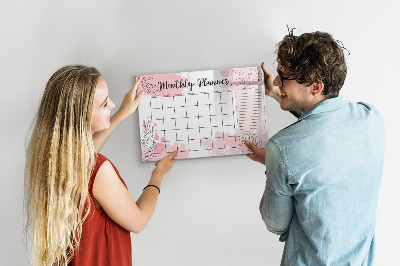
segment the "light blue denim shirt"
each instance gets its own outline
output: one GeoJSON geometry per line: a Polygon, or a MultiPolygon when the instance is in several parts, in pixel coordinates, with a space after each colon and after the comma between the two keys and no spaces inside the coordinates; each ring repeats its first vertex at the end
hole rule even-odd
{"type": "Polygon", "coordinates": [[[281,265],[372,265],[374,260],[374,228],[379,187],[382,175],[384,152],[384,125],[381,116],[374,107],[365,103],[352,103],[339,96],[321,102],[299,117],[298,121],[274,135],[266,144],[266,170],[267,180],[261,214],[264,221],[271,232],[281,235],[280,241],[285,241],[285,245],[281,265]]]}

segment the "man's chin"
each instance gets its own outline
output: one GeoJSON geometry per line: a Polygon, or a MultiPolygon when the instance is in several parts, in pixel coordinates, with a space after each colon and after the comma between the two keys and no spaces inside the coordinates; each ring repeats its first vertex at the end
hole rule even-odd
{"type": "Polygon", "coordinates": [[[284,104],[281,103],[280,106],[281,109],[285,111],[291,111],[291,108],[290,108],[284,104]]]}

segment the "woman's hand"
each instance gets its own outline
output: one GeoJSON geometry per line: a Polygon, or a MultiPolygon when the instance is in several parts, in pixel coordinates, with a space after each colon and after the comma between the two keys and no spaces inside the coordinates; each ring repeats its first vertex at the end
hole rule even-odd
{"type": "Polygon", "coordinates": [[[160,177],[167,173],[172,167],[175,162],[175,161],[173,158],[177,155],[178,151],[174,151],[164,158],[156,163],[156,167],[153,171],[153,176],[160,176],[160,177]]]}
{"type": "Polygon", "coordinates": [[[140,102],[140,101],[143,96],[143,91],[141,92],[136,96],[136,92],[139,85],[142,79],[141,75],[137,81],[136,81],[131,90],[127,92],[116,114],[120,115],[122,119],[124,119],[135,112],[140,102]]]}
{"type": "Polygon", "coordinates": [[[273,98],[279,102],[280,104],[281,100],[280,96],[281,96],[279,87],[273,85],[274,77],[270,71],[265,67],[264,62],[263,62],[261,66],[262,69],[264,73],[264,74],[265,94],[273,98]]]}

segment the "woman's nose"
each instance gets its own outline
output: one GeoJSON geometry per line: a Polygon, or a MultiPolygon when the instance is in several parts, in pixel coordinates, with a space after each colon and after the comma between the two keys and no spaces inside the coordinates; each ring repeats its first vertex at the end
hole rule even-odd
{"type": "Polygon", "coordinates": [[[109,103],[110,109],[110,110],[114,108],[115,106],[115,105],[110,99],[110,105],[109,103]]]}

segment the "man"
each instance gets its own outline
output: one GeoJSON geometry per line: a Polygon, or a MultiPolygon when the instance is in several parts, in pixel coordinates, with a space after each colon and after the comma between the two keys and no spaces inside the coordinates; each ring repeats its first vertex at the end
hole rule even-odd
{"type": "Polygon", "coordinates": [[[384,151],[384,125],[381,116],[373,106],[365,103],[351,103],[338,94],[348,73],[342,47],[334,40],[330,34],[321,32],[307,33],[295,37],[292,30],[278,45],[277,52],[278,74],[274,80],[270,71],[262,64],[265,80],[266,94],[280,102],[281,109],[290,111],[298,115],[298,121],[282,130],[270,138],[265,149],[260,149],[250,142],[245,143],[254,153],[247,156],[252,159],[266,165],[266,187],[260,203],[260,212],[267,227],[271,232],[280,235],[280,240],[285,242],[281,265],[370,265],[374,263],[374,253],[375,247],[374,232],[377,200],[383,165],[384,151]]]}

